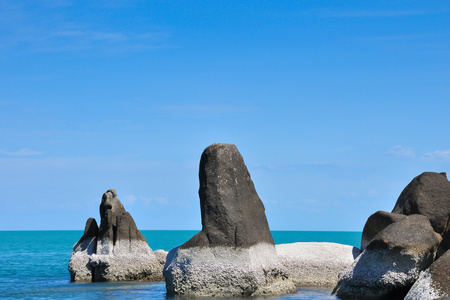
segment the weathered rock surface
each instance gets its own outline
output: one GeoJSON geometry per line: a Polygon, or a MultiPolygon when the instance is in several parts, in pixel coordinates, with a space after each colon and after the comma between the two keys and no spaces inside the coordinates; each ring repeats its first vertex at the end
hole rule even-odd
{"type": "Polygon", "coordinates": [[[402,299],[419,276],[420,272],[428,268],[434,260],[439,241],[427,217],[420,215],[411,215],[388,226],[374,237],[363,252],[355,261],[350,269],[340,275],[339,282],[332,292],[340,298],[383,299],[402,299]]]}
{"type": "Polygon", "coordinates": [[[279,294],[296,292],[294,284],[289,280],[279,261],[265,214],[265,208],[258,195],[243,159],[235,145],[229,144],[214,144],[205,149],[201,157],[199,174],[200,184],[199,192],[202,222],[202,231],[185,243],[169,252],[164,270],[164,274],[168,294],[176,294],[198,296],[247,296],[279,294]]]}
{"type": "Polygon", "coordinates": [[[395,213],[408,215],[415,214],[420,214],[428,217],[435,231],[441,235],[444,231],[450,212],[450,184],[445,173],[425,172],[414,178],[405,188],[400,195],[392,212],[395,213]]]}
{"type": "Polygon", "coordinates": [[[180,247],[186,249],[190,247],[205,246],[249,247],[261,243],[274,244],[273,240],[265,214],[265,208],[257,193],[252,180],[243,159],[236,146],[231,144],[213,144],[205,149],[201,157],[199,174],[200,184],[199,192],[202,222],[202,231],[180,247]]]}
{"type": "Polygon", "coordinates": [[[111,189],[103,195],[100,207],[101,225],[97,230],[97,225],[94,219],[89,219],[86,225],[85,233],[78,243],[74,246],[71,259],[69,263],[69,269],[72,281],[112,281],[135,280],[158,281],[163,280],[162,271],[162,267],[155,255],[148,245],[146,240],[137,228],[135,223],[130,214],[126,212],[122,204],[118,198],[115,190],[111,189]]]}
{"type": "Polygon", "coordinates": [[[438,299],[442,299],[450,297],[450,251],[447,251],[444,255],[435,261],[426,271],[421,274],[419,279],[417,280],[408,293],[405,298],[405,300],[419,300],[438,299]]]}
{"type": "Polygon", "coordinates": [[[364,227],[362,235],[361,244],[361,251],[363,251],[373,238],[381,231],[389,225],[400,220],[405,218],[407,215],[390,213],[383,211],[378,211],[371,215],[368,219],[364,227]]]}
{"type": "Polygon", "coordinates": [[[333,287],[338,283],[338,275],[350,267],[356,258],[361,252],[358,248],[351,246],[334,243],[314,242],[299,242],[297,243],[276,245],[276,248],[280,263],[284,266],[290,278],[294,283],[298,287],[312,286],[316,287],[320,286],[333,287]]]}
{"type": "Polygon", "coordinates": [[[92,254],[96,253],[97,243],[98,227],[97,223],[94,218],[89,218],[86,223],[84,233],[80,240],[73,246],[73,250],[71,258],[69,262],[69,269],[71,277],[71,281],[89,281],[92,279],[93,269],[89,262],[92,254]]]}

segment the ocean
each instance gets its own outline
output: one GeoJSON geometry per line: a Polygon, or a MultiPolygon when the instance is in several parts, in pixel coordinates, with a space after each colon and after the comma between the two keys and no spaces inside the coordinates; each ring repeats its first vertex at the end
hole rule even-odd
{"type": "MultiPolygon", "coordinates": [[[[73,245],[83,236],[83,231],[0,231],[0,298],[5,299],[175,299],[166,295],[165,284],[161,282],[157,283],[135,282],[107,283],[71,283],[69,272],[67,268],[73,245]]],[[[304,231],[271,231],[276,244],[299,242],[334,242],[359,247],[361,238],[361,232],[326,232],[304,231]]],[[[190,239],[197,231],[140,230],[153,250],[163,249],[168,251],[190,239]]],[[[330,294],[332,290],[324,289],[301,288],[297,294],[275,297],[263,297],[264,300],[281,299],[338,299],[330,294]]]]}

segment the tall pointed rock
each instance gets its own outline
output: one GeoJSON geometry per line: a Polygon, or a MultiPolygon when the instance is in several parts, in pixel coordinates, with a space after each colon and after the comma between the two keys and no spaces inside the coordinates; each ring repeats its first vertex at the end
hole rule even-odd
{"type": "Polygon", "coordinates": [[[286,274],[279,262],[273,240],[265,214],[265,208],[256,191],[244,161],[236,146],[231,144],[214,144],[205,149],[201,157],[199,174],[200,184],[199,192],[202,222],[202,231],[181,246],[174,249],[169,253],[164,270],[166,285],[169,294],[180,294],[198,296],[249,296],[287,293],[296,291],[292,281],[288,279],[286,274]]]}

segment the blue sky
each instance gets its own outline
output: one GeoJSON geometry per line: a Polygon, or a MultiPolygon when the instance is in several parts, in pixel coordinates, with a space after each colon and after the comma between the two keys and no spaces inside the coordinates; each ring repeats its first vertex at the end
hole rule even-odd
{"type": "Polygon", "coordinates": [[[1,205],[0,230],[59,229],[83,229],[88,216],[99,220],[98,208],[103,192],[114,187],[126,209],[131,213],[140,229],[201,229],[198,193],[198,166],[202,150],[214,142],[236,143],[247,164],[273,230],[361,230],[369,215],[378,210],[390,211],[403,188],[416,176],[425,171],[450,172],[450,3],[443,1],[65,1],[13,1],[0,1],[0,197],[1,205]]]}

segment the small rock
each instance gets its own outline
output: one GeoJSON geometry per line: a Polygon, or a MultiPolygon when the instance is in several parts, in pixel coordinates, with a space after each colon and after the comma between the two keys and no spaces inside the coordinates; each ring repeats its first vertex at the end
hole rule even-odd
{"type": "Polygon", "coordinates": [[[87,222],[85,232],[83,236],[77,244],[75,244],[69,264],[69,269],[72,281],[117,281],[132,280],[163,281],[162,267],[150,247],[149,247],[145,238],[140,232],[130,214],[126,212],[122,204],[118,198],[115,190],[111,189],[104,193],[100,207],[101,221],[99,229],[95,220],[91,218],[87,222]]]}

